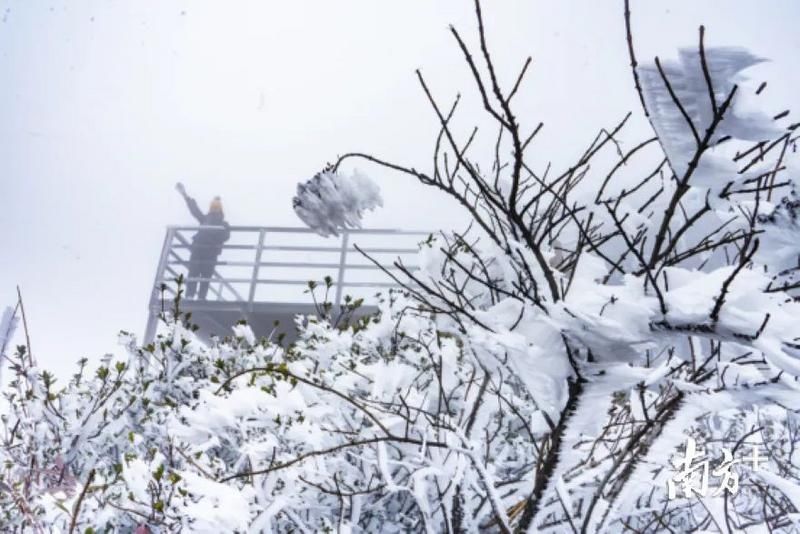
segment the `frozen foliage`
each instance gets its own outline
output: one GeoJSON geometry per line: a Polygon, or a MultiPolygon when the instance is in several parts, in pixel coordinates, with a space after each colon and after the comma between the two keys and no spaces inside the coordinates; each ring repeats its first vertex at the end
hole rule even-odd
{"type": "MultiPolygon", "coordinates": [[[[695,136],[704,136],[715,119],[713,110],[709,103],[709,94],[705,73],[709,76],[715,99],[723,103],[735,84],[744,80],[742,71],[765,60],[754,56],[747,50],[735,48],[710,48],[705,51],[706,71],[704,72],[701,55],[697,49],[680,49],[678,61],[644,65],[640,69],[643,93],[650,114],[650,118],[673,168],[678,173],[684,173],[695,151],[695,136]],[[670,83],[664,84],[662,73],[670,83]],[[685,119],[684,114],[691,119],[692,125],[685,119]]],[[[762,113],[748,111],[741,102],[743,95],[737,91],[731,100],[730,109],[723,120],[712,132],[711,143],[716,143],[723,139],[736,139],[756,142],[773,137],[778,131],[771,118],[762,113]]],[[[724,179],[724,174],[737,171],[730,161],[721,158],[705,157],[703,164],[708,165],[716,164],[720,166],[702,169],[703,178],[709,181],[724,179]]]]}
{"type": "MultiPolygon", "coordinates": [[[[125,362],[106,361],[92,374],[83,366],[68,384],[59,385],[18,347],[0,453],[0,520],[7,531],[234,532],[735,532],[797,532],[800,528],[800,381],[797,202],[788,163],[794,151],[796,125],[763,124],[772,137],[753,143],[742,126],[719,137],[739,87],[726,81],[740,66],[741,52],[715,52],[656,71],[662,84],[683,77],[681,92],[665,91],[687,128],[682,134],[664,125],[676,118],[652,79],[639,86],[658,136],[632,145],[623,137],[627,118],[599,133],[575,161],[538,168],[531,154],[538,127],[524,129],[510,107],[526,71],[510,91],[498,85],[478,3],[480,55],[476,58],[453,29],[490,119],[499,127],[494,158],[488,165],[471,152],[473,133],[462,136],[450,128],[453,111],[443,112],[421,75],[419,79],[441,124],[430,173],[357,152],[340,158],[335,168],[356,157],[414,178],[457,199],[473,217],[468,232],[444,232],[421,243],[415,270],[398,261],[390,273],[404,288],[384,296],[377,315],[357,316],[358,302],[347,298],[341,311],[321,302],[315,315],[297,318],[298,341],[286,348],[255,336],[246,323],[234,326],[231,337],[200,344],[178,297],[163,318],[168,328],[152,345],[140,346],[130,334],[120,336],[130,355],[125,362]],[[669,497],[668,484],[688,436],[695,439],[713,461],[757,450],[758,470],[736,462],[737,490],[669,497]],[[722,164],[734,172],[716,174],[722,164]]],[[[304,212],[312,226],[328,234],[350,225],[343,208],[331,219],[321,204],[304,212]]],[[[341,175],[326,173],[313,186],[322,192],[341,175]]],[[[323,198],[304,187],[302,204],[323,198]]]]}
{"type": "Polygon", "coordinates": [[[337,234],[344,229],[361,227],[361,220],[364,212],[383,205],[379,188],[372,180],[357,171],[348,176],[333,169],[327,168],[306,182],[298,184],[296,194],[293,200],[293,207],[299,218],[310,228],[324,237],[337,234]]]}
{"type": "Polygon", "coordinates": [[[12,338],[18,322],[14,308],[8,307],[4,310],[2,317],[0,320],[0,384],[2,384],[3,368],[8,346],[12,338]]]}
{"type": "Polygon", "coordinates": [[[207,347],[198,342],[189,328],[167,316],[170,328],[154,345],[139,348],[128,334],[120,336],[130,355],[126,362],[107,362],[92,375],[83,369],[63,388],[55,385],[51,376],[29,365],[22,350],[16,365],[17,377],[8,396],[13,411],[7,421],[1,499],[2,523],[9,529],[39,525],[65,532],[74,520],[79,530],[113,528],[126,533],[143,524],[155,532],[178,531],[205,532],[318,530],[360,528],[366,531],[399,531],[441,528],[440,495],[469,497],[463,504],[473,527],[492,518],[492,506],[471,498],[490,489],[497,506],[502,502],[493,487],[500,480],[522,485],[536,458],[532,419],[536,406],[501,360],[499,343],[477,330],[475,340],[441,332],[430,314],[404,312],[413,301],[395,294],[379,318],[345,322],[358,304],[351,304],[344,318],[312,318],[301,330],[301,340],[288,351],[264,341],[256,341],[247,325],[236,326],[236,335],[207,347]],[[502,406],[478,402],[490,393],[518,413],[509,420],[502,406]],[[484,371],[482,358],[487,358],[495,373],[484,371]],[[448,397],[434,395],[439,383],[448,397]]]}
{"type": "MultiPolygon", "coordinates": [[[[12,411],[5,420],[0,517],[7,531],[52,530],[102,531],[185,532],[443,531],[457,523],[463,531],[491,530],[517,516],[542,457],[542,451],[570,396],[568,347],[591,347],[596,360],[580,365],[588,377],[569,428],[563,434],[563,451],[591,452],[605,412],[623,428],[610,430],[612,439],[635,421],[633,412],[654,411],[680,390],[684,405],[672,431],[653,446],[651,467],[661,468],[655,482],[649,468],[631,474],[642,485],[601,506],[611,524],[652,489],[664,490],[667,460],[686,431],[725,443],[760,425],[768,473],[784,473],[785,489],[798,482],[794,453],[800,421],[789,407],[797,391],[779,381],[759,386],[770,373],[749,367],[740,354],[752,353],[755,339],[713,344],[721,350],[711,370],[680,357],[675,332],[649,326],[661,317],[656,299],[644,295],[637,279],[611,287],[593,281],[601,264],[587,257],[571,297],[545,314],[512,298],[493,300],[478,283],[462,279],[464,296],[478,300],[477,323],[461,328],[445,315],[419,311],[420,300],[398,292],[390,295],[375,318],[353,319],[357,303],[350,303],[342,316],[321,315],[298,323],[300,340],[288,350],[256,338],[246,324],[237,325],[232,336],[206,346],[198,341],[177,306],[165,318],[169,328],[154,344],[142,347],[124,332],[120,339],[129,352],[128,361],[107,361],[92,374],[83,366],[68,384],[59,387],[49,374],[33,366],[22,347],[14,363],[15,381],[7,395],[12,411]],[[722,381],[692,386],[697,372],[711,373],[724,368],[722,381]],[[770,409],[760,409],[754,399],[773,401],[770,409]]],[[[798,304],[759,300],[749,279],[732,288],[720,328],[732,331],[757,329],[759,318],[749,310],[771,313],[778,320],[759,337],[765,343],[794,335],[789,318],[800,312],[798,304]]],[[[677,269],[671,275],[675,285],[667,294],[671,321],[688,323],[713,304],[715,280],[677,269]]],[[[618,460],[600,453],[584,470],[565,462],[553,479],[554,505],[577,502],[591,492],[591,480],[618,460]]],[[[419,252],[430,283],[447,284],[439,269],[446,260],[442,238],[430,240],[419,252]]],[[[488,250],[490,276],[515,269],[501,251],[488,250]]],[[[771,482],[764,476],[742,482],[744,507],[759,484],[771,482]]],[[[674,524],[691,526],[691,509],[673,518],[674,524]]],[[[775,499],[794,498],[776,485],[775,499]]],[[[703,342],[695,341],[699,359],[703,342]]]]}

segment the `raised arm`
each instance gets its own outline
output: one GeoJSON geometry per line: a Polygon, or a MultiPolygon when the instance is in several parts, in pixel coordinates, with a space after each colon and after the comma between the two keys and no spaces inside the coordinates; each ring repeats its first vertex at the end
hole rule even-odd
{"type": "Polygon", "coordinates": [[[203,224],[205,220],[205,216],[200,209],[196,201],[186,193],[185,189],[182,183],[178,182],[176,185],[176,188],[181,195],[185,201],[190,212],[197,220],[201,224],[203,224]]]}

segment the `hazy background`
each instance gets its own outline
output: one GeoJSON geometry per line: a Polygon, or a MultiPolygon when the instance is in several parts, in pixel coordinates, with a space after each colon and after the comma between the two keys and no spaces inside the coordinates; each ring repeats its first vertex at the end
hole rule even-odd
{"type": "MultiPolygon", "coordinates": [[[[461,91],[467,101],[459,125],[468,128],[478,107],[469,75],[447,26],[453,22],[474,45],[475,22],[471,2],[416,0],[377,2],[373,0],[301,1],[56,1],[20,0],[0,3],[0,306],[15,304],[17,284],[22,288],[35,354],[41,365],[65,376],[77,359],[117,351],[116,336],[121,328],[141,334],[165,225],[193,222],[172,185],[180,179],[204,207],[212,195],[221,194],[230,223],[253,225],[300,225],[290,206],[296,182],[307,179],[338,154],[357,149],[427,170],[437,125],[413,74],[420,67],[443,105],[461,91]]],[[[520,102],[520,121],[532,127],[542,119],[546,125],[535,148],[543,159],[563,162],[589,142],[598,128],[609,125],[629,111],[640,113],[628,66],[621,1],[484,1],[490,45],[507,86],[528,54],[535,60],[520,102]]],[[[708,26],[707,45],[742,45],[773,61],[750,69],[751,77],[768,79],[769,112],[799,107],[800,1],[632,1],[639,59],[674,55],[677,46],[696,46],[698,24],[708,26]]],[[[422,229],[461,227],[464,215],[444,197],[405,178],[360,165],[383,188],[385,208],[367,217],[365,226],[422,229]]],[[[631,132],[648,136],[646,124],[639,119],[631,132]]]]}

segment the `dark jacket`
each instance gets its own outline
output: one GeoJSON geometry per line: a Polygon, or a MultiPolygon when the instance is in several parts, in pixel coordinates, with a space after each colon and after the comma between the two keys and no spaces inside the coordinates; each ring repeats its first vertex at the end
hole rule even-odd
{"type": "Polygon", "coordinates": [[[191,213],[200,224],[204,226],[216,226],[220,228],[201,228],[193,237],[191,250],[191,254],[195,259],[202,258],[217,258],[221,252],[223,244],[230,238],[230,230],[229,223],[225,221],[223,213],[219,212],[210,212],[204,215],[193,198],[186,196],[185,199],[188,207],[191,213]]]}

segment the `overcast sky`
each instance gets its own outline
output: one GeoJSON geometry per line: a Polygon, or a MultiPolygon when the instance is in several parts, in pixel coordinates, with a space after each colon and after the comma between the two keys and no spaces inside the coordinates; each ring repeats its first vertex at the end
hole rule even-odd
{"type": "MultiPolygon", "coordinates": [[[[473,44],[475,24],[471,2],[418,0],[254,1],[20,0],[0,3],[0,305],[14,305],[17,284],[23,289],[34,351],[41,365],[65,375],[77,359],[116,351],[116,333],[121,329],[143,333],[149,293],[166,225],[193,222],[172,186],[180,179],[204,206],[212,195],[221,194],[231,224],[299,226],[290,204],[296,183],[309,178],[336,155],[353,150],[364,151],[426,170],[437,125],[413,74],[421,67],[435,95],[446,102],[462,91],[467,102],[459,124],[467,129],[477,112],[474,89],[447,25],[453,22],[473,44]]],[[[484,2],[490,45],[507,84],[529,54],[535,61],[520,103],[522,124],[546,123],[537,149],[548,161],[567,158],[590,140],[596,130],[639,108],[628,67],[621,1],[573,0],[484,2]]],[[[696,45],[698,24],[707,25],[707,45],[741,45],[773,61],[751,69],[750,75],[769,80],[769,112],[799,107],[800,1],[665,1],[632,1],[639,59],[674,55],[679,46],[696,45]]],[[[423,229],[460,227],[465,218],[447,199],[404,178],[360,165],[382,188],[386,206],[366,219],[366,226],[423,229]]],[[[634,133],[649,134],[642,120],[634,123],[634,133]]]]}

